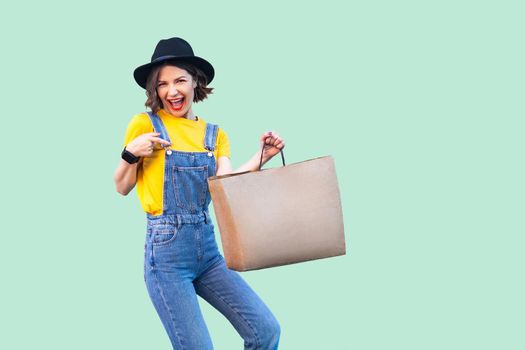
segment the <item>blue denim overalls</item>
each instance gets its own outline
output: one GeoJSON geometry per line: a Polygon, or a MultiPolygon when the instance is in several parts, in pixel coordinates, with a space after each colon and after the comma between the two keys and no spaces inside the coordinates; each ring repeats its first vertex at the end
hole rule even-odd
{"type": "MultiPolygon", "coordinates": [[[[265,304],[246,283],[237,272],[228,269],[216,243],[213,224],[210,219],[208,209],[211,199],[206,179],[216,173],[216,163],[213,153],[215,148],[218,126],[207,123],[204,144],[206,152],[187,152],[165,149],[165,165],[163,195],[163,214],[158,216],[148,214],[144,262],[144,276],[149,295],[166,330],[174,349],[197,350],[213,349],[213,345],[197,301],[197,294],[207,301],[229,320],[244,340],[244,349],[277,349],[279,341],[280,329],[278,322],[265,304]]],[[[168,134],[160,118],[152,113],[148,113],[155,130],[161,134],[161,138],[170,141],[168,134]]]]}

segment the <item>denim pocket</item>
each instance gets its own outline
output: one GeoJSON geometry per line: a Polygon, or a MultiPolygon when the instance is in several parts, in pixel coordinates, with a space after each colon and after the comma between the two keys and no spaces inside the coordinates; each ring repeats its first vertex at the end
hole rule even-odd
{"type": "Polygon", "coordinates": [[[208,165],[197,167],[185,167],[173,166],[173,185],[175,193],[175,199],[178,207],[191,211],[196,211],[204,206],[206,198],[207,189],[208,165]]]}
{"type": "Polygon", "coordinates": [[[162,245],[167,244],[175,240],[177,235],[177,227],[173,224],[165,223],[160,224],[156,224],[149,227],[148,228],[149,242],[154,246],[162,245]]]}

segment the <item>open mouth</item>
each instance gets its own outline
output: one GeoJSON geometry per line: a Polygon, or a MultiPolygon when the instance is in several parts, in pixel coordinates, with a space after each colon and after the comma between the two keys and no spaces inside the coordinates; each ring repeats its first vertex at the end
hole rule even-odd
{"type": "Polygon", "coordinates": [[[177,99],[171,100],[169,100],[170,106],[175,110],[179,110],[183,107],[184,103],[184,97],[182,97],[177,99]]]}

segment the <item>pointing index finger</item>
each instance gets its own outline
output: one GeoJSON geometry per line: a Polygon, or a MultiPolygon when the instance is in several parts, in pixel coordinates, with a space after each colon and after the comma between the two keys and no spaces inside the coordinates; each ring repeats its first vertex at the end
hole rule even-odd
{"type": "Polygon", "coordinates": [[[165,145],[171,145],[171,143],[170,142],[158,137],[150,137],[149,139],[150,141],[159,143],[165,145]]]}

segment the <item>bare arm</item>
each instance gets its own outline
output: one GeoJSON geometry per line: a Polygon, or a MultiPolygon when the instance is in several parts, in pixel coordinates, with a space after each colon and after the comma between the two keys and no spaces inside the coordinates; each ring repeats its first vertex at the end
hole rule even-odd
{"type": "Polygon", "coordinates": [[[124,160],[121,159],[116,170],[114,174],[114,180],[116,187],[117,192],[125,196],[133,189],[136,183],[136,177],[138,165],[140,163],[130,164],[124,160]]]}
{"type": "MultiPolygon", "coordinates": [[[[238,173],[246,171],[253,171],[257,170],[259,166],[260,156],[260,152],[255,153],[250,159],[234,171],[232,167],[231,161],[228,157],[224,156],[219,157],[218,162],[216,175],[218,176],[233,173],[238,173]]],[[[263,165],[265,162],[263,158],[263,165]]]]}

